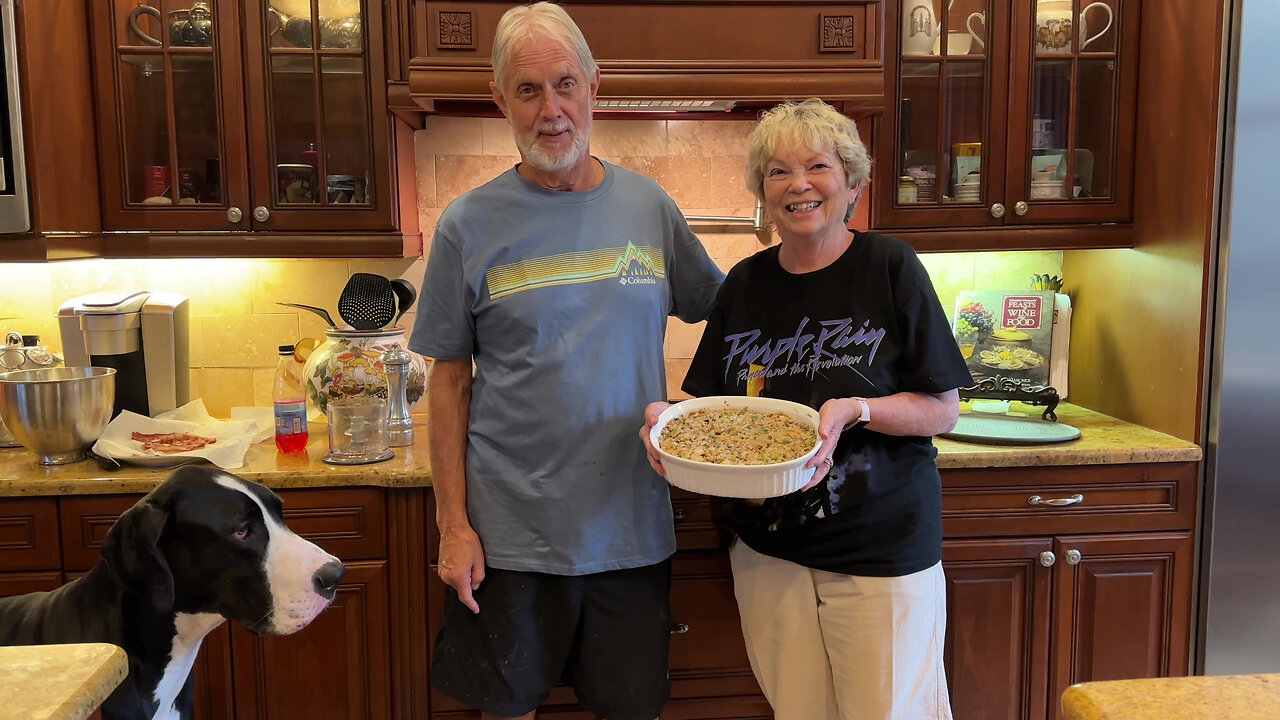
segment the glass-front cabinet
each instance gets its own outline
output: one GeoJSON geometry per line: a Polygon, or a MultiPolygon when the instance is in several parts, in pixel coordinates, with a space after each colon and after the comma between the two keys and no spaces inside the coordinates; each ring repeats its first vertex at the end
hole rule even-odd
{"type": "Polygon", "coordinates": [[[105,228],[112,230],[261,230],[276,231],[394,230],[391,157],[382,36],[382,3],[375,0],[102,0],[92,4],[105,228]]]}
{"type": "Polygon", "coordinates": [[[876,179],[880,185],[872,223],[877,228],[956,228],[1000,225],[1123,222],[1131,220],[1139,0],[887,0],[887,110],[876,138],[876,179]]]}

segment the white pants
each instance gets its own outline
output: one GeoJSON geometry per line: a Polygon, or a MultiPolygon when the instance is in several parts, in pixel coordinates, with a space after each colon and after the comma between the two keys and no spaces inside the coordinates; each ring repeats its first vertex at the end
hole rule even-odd
{"type": "Polygon", "coordinates": [[[903,577],[860,577],[815,570],[758,553],[739,540],[730,551],[737,600],[751,666],[778,720],[952,720],[942,658],[945,629],[945,585],[941,564],[903,577]]]}

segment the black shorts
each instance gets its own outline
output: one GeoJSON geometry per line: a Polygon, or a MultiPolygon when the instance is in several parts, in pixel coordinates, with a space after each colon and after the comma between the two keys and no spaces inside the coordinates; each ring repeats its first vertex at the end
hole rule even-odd
{"type": "Polygon", "coordinates": [[[432,685],[446,695],[489,714],[516,718],[538,707],[559,682],[572,686],[582,706],[607,720],[652,720],[658,717],[670,694],[668,672],[671,565],[669,559],[651,566],[579,576],[563,576],[487,568],[484,581],[474,595],[481,611],[477,616],[464,606],[452,588],[446,590],[444,622],[435,644],[431,670],[432,685]]]}

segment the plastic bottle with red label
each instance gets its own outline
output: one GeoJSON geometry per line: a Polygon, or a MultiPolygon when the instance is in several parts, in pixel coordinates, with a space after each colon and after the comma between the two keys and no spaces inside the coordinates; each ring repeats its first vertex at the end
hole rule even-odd
{"type": "Polygon", "coordinates": [[[275,425],[275,441],[279,452],[286,453],[305,452],[308,439],[306,396],[299,371],[299,364],[295,358],[293,345],[280,345],[279,350],[279,358],[273,386],[273,398],[275,425]]]}

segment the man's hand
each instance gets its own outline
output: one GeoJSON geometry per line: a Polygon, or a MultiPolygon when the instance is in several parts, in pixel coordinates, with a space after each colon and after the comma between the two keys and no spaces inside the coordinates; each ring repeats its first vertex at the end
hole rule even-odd
{"type": "Polygon", "coordinates": [[[655,402],[648,405],[645,412],[645,425],[639,430],[639,435],[644,444],[649,463],[658,475],[665,477],[665,470],[662,465],[660,456],[651,441],[650,434],[661,413],[671,406],[668,402],[655,402]]]}
{"type": "Polygon", "coordinates": [[[478,614],[480,609],[472,593],[479,587],[485,576],[484,554],[479,537],[470,526],[441,531],[438,573],[442,580],[457,591],[459,598],[473,613],[478,614]]]}

